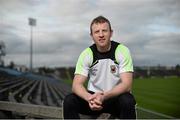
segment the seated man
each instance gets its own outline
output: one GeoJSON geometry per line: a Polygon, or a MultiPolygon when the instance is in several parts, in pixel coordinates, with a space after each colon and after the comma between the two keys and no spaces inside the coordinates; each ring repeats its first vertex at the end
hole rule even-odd
{"type": "Polygon", "coordinates": [[[118,118],[126,118],[135,119],[136,117],[135,110],[135,106],[136,102],[132,94],[130,93],[133,80],[133,66],[131,56],[129,51],[127,47],[122,44],[116,42],[111,40],[113,32],[109,20],[102,16],[99,16],[93,20],[90,26],[90,34],[94,42],[94,44],[86,49],[81,53],[77,62],[74,79],[73,80],[72,89],[73,93],[70,94],[65,97],[63,105],[64,113],[64,119],[79,119],[79,113],[83,114],[92,115],[97,115],[103,113],[109,113],[118,118]],[[85,82],[89,77],[87,89],[83,86],[85,82]]]}

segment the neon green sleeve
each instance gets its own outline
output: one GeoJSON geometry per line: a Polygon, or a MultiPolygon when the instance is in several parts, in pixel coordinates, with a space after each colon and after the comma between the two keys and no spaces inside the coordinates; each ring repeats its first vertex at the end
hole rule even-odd
{"type": "Polygon", "coordinates": [[[130,52],[128,48],[122,44],[120,44],[117,48],[115,54],[116,60],[119,64],[119,71],[120,73],[127,72],[133,72],[134,71],[133,68],[133,63],[130,52]]]}
{"type": "Polygon", "coordinates": [[[80,74],[86,76],[88,76],[90,64],[91,66],[93,59],[93,54],[90,48],[86,48],[80,55],[79,57],[76,65],[75,74],[80,74]]]}

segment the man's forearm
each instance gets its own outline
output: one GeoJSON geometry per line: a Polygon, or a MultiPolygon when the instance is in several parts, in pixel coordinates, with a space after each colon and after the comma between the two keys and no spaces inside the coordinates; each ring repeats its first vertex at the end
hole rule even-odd
{"type": "Polygon", "coordinates": [[[87,92],[87,91],[83,85],[74,85],[72,88],[73,93],[74,93],[85,100],[88,101],[89,98],[91,94],[87,92]]]}
{"type": "Polygon", "coordinates": [[[84,84],[87,78],[88,77],[84,76],[78,74],[76,75],[75,76],[73,80],[72,89],[72,90],[74,93],[83,99],[87,101],[88,101],[88,99],[90,95],[90,92],[89,94],[84,86],[84,84]]]}
{"type": "Polygon", "coordinates": [[[123,93],[128,92],[130,91],[129,87],[126,86],[128,85],[124,85],[122,84],[117,86],[116,86],[112,89],[108,91],[104,92],[104,98],[105,100],[119,95],[123,93]]]}
{"type": "Polygon", "coordinates": [[[122,80],[119,84],[110,90],[105,92],[104,94],[104,98],[105,100],[118,95],[126,92],[129,92],[131,89],[133,78],[133,74],[131,73],[123,73],[119,76],[121,76],[121,80],[122,80]]]}

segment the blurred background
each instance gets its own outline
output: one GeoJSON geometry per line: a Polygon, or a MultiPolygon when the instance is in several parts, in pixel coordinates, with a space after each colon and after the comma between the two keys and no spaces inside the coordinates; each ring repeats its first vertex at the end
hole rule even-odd
{"type": "MultiPolygon", "coordinates": [[[[132,91],[136,98],[137,102],[137,110],[138,118],[180,118],[180,109],[179,105],[180,101],[180,54],[179,50],[180,46],[180,0],[136,0],[132,1],[128,0],[99,0],[95,1],[87,0],[29,0],[0,0],[0,100],[3,101],[0,105],[1,110],[0,115],[2,119],[8,117],[13,118],[30,116],[27,111],[25,115],[17,115],[17,111],[13,107],[5,108],[1,105],[17,105],[21,107],[18,103],[25,105],[36,105],[34,109],[38,109],[44,105],[52,112],[48,106],[54,106],[55,108],[61,108],[61,103],[65,95],[71,92],[71,85],[73,77],[75,65],[81,51],[93,43],[89,34],[89,27],[92,19],[100,15],[107,17],[110,21],[114,32],[112,39],[125,45],[130,49],[133,60],[135,72],[134,73],[134,82],[132,91]],[[40,107],[36,108],[39,104],[40,107]]],[[[48,116],[42,115],[35,115],[41,118],[48,116]]],[[[60,117],[55,115],[53,117],[60,117]]]]}

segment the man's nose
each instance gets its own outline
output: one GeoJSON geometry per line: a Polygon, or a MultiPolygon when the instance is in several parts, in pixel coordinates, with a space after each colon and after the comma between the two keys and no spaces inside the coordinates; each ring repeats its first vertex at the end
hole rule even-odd
{"type": "Polygon", "coordinates": [[[104,35],[102,31],[99,32],[99,37],[103,37],[104,35]]]}

